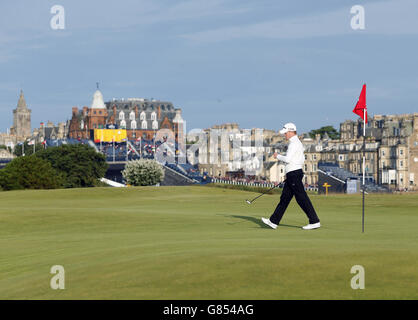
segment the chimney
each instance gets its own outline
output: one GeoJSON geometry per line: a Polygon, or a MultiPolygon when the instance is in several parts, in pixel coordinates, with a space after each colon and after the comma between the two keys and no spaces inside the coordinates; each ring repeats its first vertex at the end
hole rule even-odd
{"type": "Polygon", "coordinates": [[[159,104],[157,110],[158,114],[157,117],[158,115],[158,120],[162,119],[161,118],[161,107],[159,104]]]}
{"type": "Polygon", "coordinates": [[[88,108],[89,107],[85,106],[83,108],[83,116],[86,116],[88,113],[88,108]]]}
{"type": "Polygon", "coordinates": [[[113,114],[116,120],[116,105],[114,104],[112,108],[113,110],[113,114]]]}
{"type": "Polygon", "coordinates": [[[139,111],[138,112],[138,107],[139,106],[135,105],[135,110],[134,108],[135,112],[135,119],[139,118],[138,117],[139,111]]]}

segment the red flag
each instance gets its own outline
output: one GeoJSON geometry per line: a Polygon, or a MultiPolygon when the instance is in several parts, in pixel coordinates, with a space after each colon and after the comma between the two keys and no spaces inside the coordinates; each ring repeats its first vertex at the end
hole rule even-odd
{"type": "Polygon", "coordinates": [[[354,113],[358,115],[367,123],[367,114],[366,95],[366,84],[364,84],[362,90],[360,94],[359,99],[354,109],[353,110],[354,113]],[[366,117],[364,119],[364,113],[366,117]],[[365,109],[365,113],[364,111],[365,109]]]}

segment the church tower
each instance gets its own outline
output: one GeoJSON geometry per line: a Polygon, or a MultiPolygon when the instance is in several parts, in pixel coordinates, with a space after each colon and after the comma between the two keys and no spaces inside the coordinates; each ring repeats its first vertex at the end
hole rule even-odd
{"type": "Polygon", "coordinates": [[[13,110],[13,126],[11,129],[11,133],[15,135],[19,138],[25,138],[31,136],[31,110],[27,108],[26,102],[22,90],[21,91],[20,96],[18,101],[17,108],[13,110]]]}

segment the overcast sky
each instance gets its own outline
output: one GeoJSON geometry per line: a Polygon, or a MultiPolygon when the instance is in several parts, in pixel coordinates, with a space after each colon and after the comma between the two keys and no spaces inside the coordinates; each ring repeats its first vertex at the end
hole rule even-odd
{"type": "Polygon", "coordinates": [[[40,122],[50,120],[55,123],[69,119],[72,106],[89,106],[98,81],[105,99],[136,97],[171,101],[177,107],[182,108],[188,131],[194,128],[205,128],[225,122],[237,122],[243,128],[259,127],[278,130],[285,122],[295,122],[300,131],[307,131],[329,124],[337,127],[343,120],[356,118],[352,111],[364,82],[368,87],[367,101],[370,114],[394,114],[418,112],[418,0],[349,1],[345,0],[256,0],[189,0],[185,1],[165,0],[121,0],[108,2],[97,0],[16,0],[1,2],[0,41],[0,133],[12,125],[12,110],[16,107],[20,89],[24,90],[27,103],[32,110],[32,127],[38,127],[40,122]],[[352,16],[349,9],[359,3],[365,8],[365,30],[353,30],[350,23],[352,16]],[[53,30],[50,26],[52,5],[62,5],[65,10],[65,30],[53,30]]]}

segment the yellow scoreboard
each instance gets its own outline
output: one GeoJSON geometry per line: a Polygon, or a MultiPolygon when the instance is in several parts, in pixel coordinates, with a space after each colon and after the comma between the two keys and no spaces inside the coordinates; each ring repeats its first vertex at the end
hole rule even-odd
{"type": "Polygon", "coordinates": [[[126,141],[127,137],[127,133],[126,129],[94,129],[94,140],[96,143],[103,142],[114,142],[112,141],[119,142],[126,141]]]}

